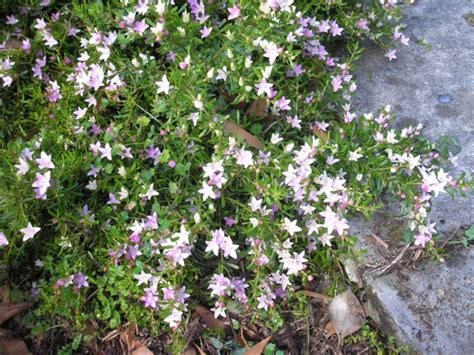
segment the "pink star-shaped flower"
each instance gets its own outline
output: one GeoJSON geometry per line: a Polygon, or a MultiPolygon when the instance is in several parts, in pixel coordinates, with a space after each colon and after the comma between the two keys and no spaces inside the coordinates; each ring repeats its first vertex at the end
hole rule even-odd
{"type": "Polygon", "coordinates": [[[240,15],[240,7],[237,5],[232,6],[234,7],[228,8],[229,13],[228,20],[232,20],[238,18],[240,15]]]}
{"type": "Polygon", "coordinates": [[[31,226],[33,225],[29,222],[26,228],[21,229],[20,232],[24,234],[23,239],[21,240],[26,241],[33,238],[41,229],[42,228],[31,226]]]}
{"type": "Polygon", "coordinates": [[[37,164],[38,162],[38,167],[41,169],[54,169],[55,167],[55,166],[52,161],[51,156],[52,155],[47,155],[43,150],[40,155],[40,158],[36,159],[37,164]]]}

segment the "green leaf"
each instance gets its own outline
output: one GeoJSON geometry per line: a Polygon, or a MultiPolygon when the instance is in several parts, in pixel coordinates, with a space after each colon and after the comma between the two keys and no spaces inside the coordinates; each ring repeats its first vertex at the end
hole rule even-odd
{"type": "Polygon", "coordinates": [[[185,164],[178,163],[175,169],[176,173],[181,176],[185,176],[188,171],[189,171],[191,164],[189,162],[184,165],[185,164]]]}
{"type": "Polygon", "coordinates": [[[257,123],[255,124],[253,124],[250,128],[250,132],[255,135],[258,136],[262,133],[263,129],[263,126],[261,124],[257,123]]]}
{"type": "Polygon", "coordinates": [[[442,135],[436,142],[436,147],[440,152],[441,156],[445,159],[449,158],[450,154],[455,155],[459,154],[461,150],[461,148],[459,144],[454,137],[453,137],[446,135],[442,135]]]}
{"type": "Polygon", "coordinates": [[[265,347],[264,354],[265,355],[272,355],[274,354],[276,349],[276,345],[272,343],[270,343],[265,347]]]}
{"type": "Polygon", "coordinates": [[[169,182],[169,190],[171,194],[176,194],[178,191],[178,185],[174,182],[169,182]]]}
{"type": "Polygon", "coordinates": [[[161,153],[163,154],[159,155],[158,160],[162,163],[167,163],[169,161],[170,157],[170,153],[168,149],[166,149],[161,153]]]}
{"type": "Polygon", "coordinates": [[[474,225],[471,225],[470,228],[465,231],[465,236],[469,238],[470,239],[474,240],[474,225]]]}
{"type": "Polygon", "coordinates": [[[149,125],[150,121],[151,120],[147,117],[145,116],[141,116],[137,118],[137,122],[140,126],[144,126],[145,127],[149,125]]]}

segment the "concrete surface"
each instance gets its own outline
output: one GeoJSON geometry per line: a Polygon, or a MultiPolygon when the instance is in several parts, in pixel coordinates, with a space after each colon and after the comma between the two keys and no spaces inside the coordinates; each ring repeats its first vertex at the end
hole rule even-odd
{"type": "MultiPolygon", "coordinates": [[[[409,47],[401,46],[397,52],[398,60],[388,62],[380,48],[369,47],[360,63],[357,76],[359,89],[354,104],[359,112],[371,112],[388,104],[392,105],[398,117],[396,125],[419,122],[425,126],[424,135],[434,141],[444,136],[452,137],[461,148],[455,172],[474,173],[474,2],[470,0],[417,0],[415,5],[407,7],[405,11],[407,28],[403,32],[411,37],[409,47]],[[416,43],[423,38],[431,50],[416,43]]],[[[472,274],[474,267],[474,254],[472,250],[466,250],[453,256],[443,264],[426,261],[417,266],[417,270],[393,271],[388,275],[377,277],[366,272],[367,264],[377,263],[381,258],[378,252],[365,243],[364,236],[375,233],[382,238],[397,242],[404,222],[385,215],[388,211],[377,215],[374,221],[368,222],[356,218],[351,222],[352,232],[358,236],[362,247],[368,250],[368,255],[361,261],[346,262],[346,268],[352,279],[365,286],[368,294],[370,316],[388,332],[396,335],[399,341],[410,345],[419,352],[425,354],[474,354],[474,298],[472,274]]],[[[453,199],[444,193],[434,200],[431,217],[441,235],[447,237],[459,227],[474,224],[474,197],[453,199]]]]}

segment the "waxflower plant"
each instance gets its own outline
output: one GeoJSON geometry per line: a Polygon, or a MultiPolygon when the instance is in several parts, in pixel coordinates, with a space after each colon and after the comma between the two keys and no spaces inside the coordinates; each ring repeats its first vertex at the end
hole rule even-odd
{"type": "Polygon", "coordinates": [[[58,6],[45,0],[5,6],[0,35],[0,71],[2,110],[0,118],[0,254],[11,281],[26,280],[33,286],[31,296],[38,301],[36,316],[44,323],[67,322],[73,330],[92,318],[113,329],[130,320],[155,333],[172,328],[183,331],[194,303],[206,304],[218,319],[229,319],[235,312],[267,322],[274,329],[281,325],[280,309],[305,300],[294,291],[321,271],[320,257],[336,247],[350,254],[349,215],[362,212],[368,217],[381,206],[379,198],[384,192],[400,203],[410,222],[406,241],[422,248],[430,244],[436,228],[428,219],[431,197],[466,185],[461,177],[455,178],[440,167],[443,159],[433,145],[420,137],[422,126],[393,129],[390,106],[376,113],[356,112],[350,102],[358,87],[351,72],[361,52],[363,40],[376,41],[386,52],[387,62],[396,59],[396,48],[410,44],[399,21],[397,1],[295,1],[291,0],[233,1],[164,0],[74,1],[58,6]]]}

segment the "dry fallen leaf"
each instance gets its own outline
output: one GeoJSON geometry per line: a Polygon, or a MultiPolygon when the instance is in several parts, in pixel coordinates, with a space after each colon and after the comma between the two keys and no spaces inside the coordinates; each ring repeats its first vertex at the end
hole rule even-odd
{"type": "Polygon", "coordinates": [[[135,334],[137,331],[137,327],[136,323],[131,323],[128,328],[124,328],[120,334],[120,338],[122,342],[126,345],[129,355],[153,355],[153,353],[143,344],[139,341],[135,339],[135,334]]]}
{"type": "Polygon", "coordinates": [[[245,355],[261,355],[263,352],[266,346],[270,341],[271,340],[271,336],[269,336],[252,347],[245,352],[245,355]]]}
{"type": "Polygon", "coordinates": [[[8,39],[4,44],[5,48],[8,49],[21,49],[22,47],[22,43],[19,41],[15,39],[8,39]]]}
{"type": "Polygon", "coordinates": [[[228,120],[227,120],[223,122],[224,128],[225,131],[232,134],[236,135],[242,138],[251,146],[258,149],[262,150],[264,149],[264,145],[259,139],[242,128],[236,124],[228,120]]]}
{"type": "Polygon", "coordinates": [[[350,289],[345,292],[335,297],[329,306],[329,317],[336,329],[339,335],[343,338],[355,332],[361,328],[365,321],[365,314],[362,306],[350,289]]]}
{"type": "Polygon", "coordinates": [[[252,102],[248,107],[245,112],[245,115],[260,117],[266,116],[266,112],[268,101],[267,99],[260,99],[252,102]]]}
{"type": "Polygon", "coordinates": [[[23,340],[19,339],[2,337],[0,339],[0,353],[4,355],[30,355],[32,354],[28,349],[26,345],[23,340]]]}
{"type": "Polygon", "coordinates": [[[315,125],[312,128],[314,134],[319,138],[325,142],[326,142],[328,137],[327,136],[327,132],[320,129],[315,125]]]}
{"type": "Polygon", "coordinates": [[[2,303],[7,303],[9,302],[10,286],[6,284],[7,285],[4,285],[0,286],[0,296],[2,299],[2,303]]]}
{"type": "Polygon", "coordinates": [[[0,304],[0,325],[2,324],[9,319],[21,313],[25,310],[33,306],[33,303],[29,302],[25,302],[23,303],[6,303],[0,304]]]}
{"type": "Polygon", "coordinates": [[[302,290],[300,292],[310,297],[317,298],[322,300],[328,302],[332,300],[332,298],[328,296],[321,293],[316,292],[307,290],[302,290]]]}
{"type": "MultiPolygon", "coordinates": [[[[229,104],[233,103],[237,97],[236,95],[229,94],[223,87],[219,87],[218,90],[219,94],[223,97],[225,102],[229,104]]],[[[236,109],[241,111],[245,109],[247,105],[245,102],[240,102],[232,104],[232,108],[236,109]]]]}
{"type": "MultiPolygon", "coordinates": [[[[86,321],[85,327],[81,332],[82,335],[89,336],[95,336],[97,328],[96,327],[92,321],[88,320],[90,321],[86,321]]],[[[103,355],[104,353],[99,347],[96,336],[89,341],[88,346],[93,354],[96,355],[103,355]]]]}
{"type": "Polygon", "coordinates": [[[327,337],[331,337],[333,335],[337,333],[337,331],[334,325],[331,321],[329,321],[326,326],[325,329],[327,333],[327,337]]]}
{"type": "Polygon", "coordinates": [[[197,354],[195,349],[191,347],[188,348],[182,352],[181,353],[180,355],[195,355],[197,354]]]}
{"type": "Polygon", "coordinates": [[[136,340],[134,340],[134,346],[130,352],[131,355],[153,355],[153,352],[148,349],[145,345],[136,340]]]}
{"type": "Polygon", "coordinates": [[[197,312],[204,322],[209,328],[216,329],[218,328],[223,329],[225,328],[225,323],[215,318],[213,313],[205,307],[204,307],[200,305],[196,305],[195,308],[196,312],[197,312]]]}

